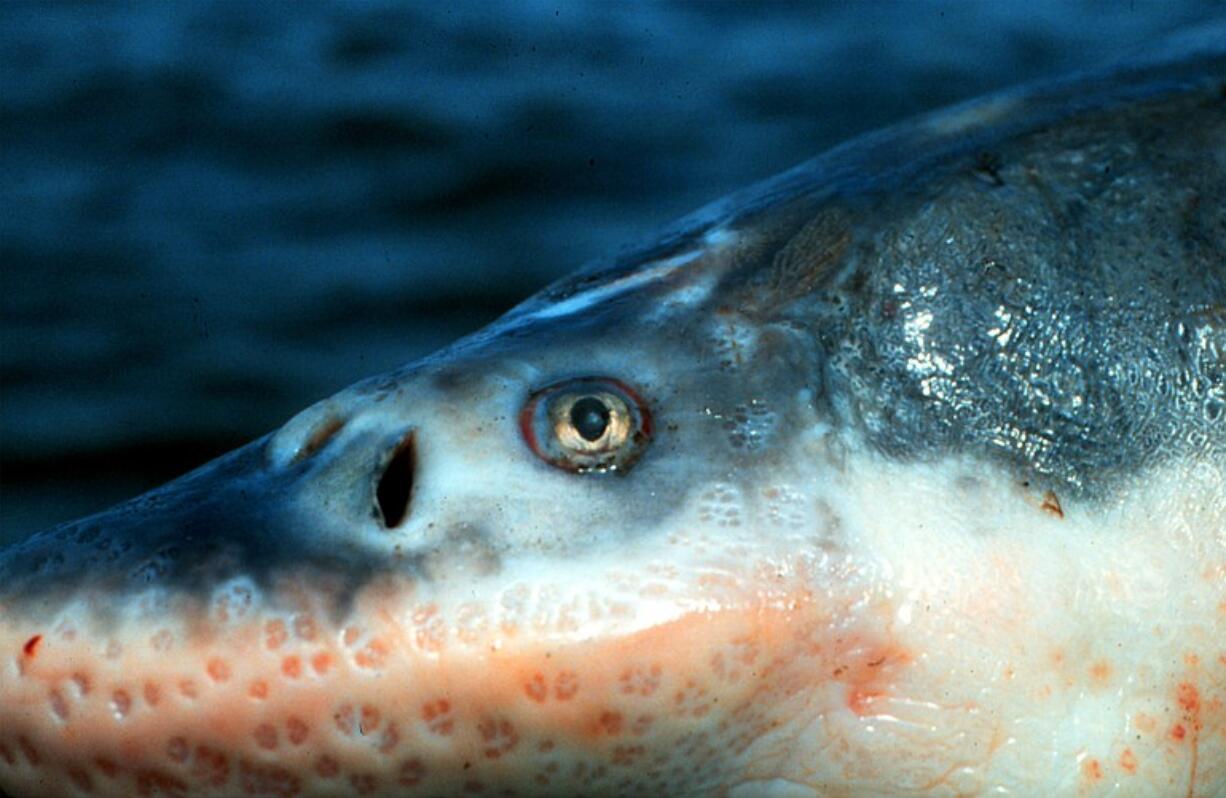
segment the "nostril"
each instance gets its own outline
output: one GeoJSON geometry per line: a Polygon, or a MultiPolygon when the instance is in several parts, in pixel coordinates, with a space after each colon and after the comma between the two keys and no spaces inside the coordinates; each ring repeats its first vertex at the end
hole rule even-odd
{"type": "Polygon", "coordinates": [[[329,416],[317,424],[292,460],[297,461],[304,460],[312,456],[331,440],[341,429],[344,425],[344,421],[334,416],[329,416]]]}
{"type": "Polygon", "coordinates": [[[376,486],[375,497],[377,513],[385,527],[390,529],[399,526],[407,515],[413,485],[416,455],[414,433],[410,432],[399,443],[384,467],[376,486]]]}

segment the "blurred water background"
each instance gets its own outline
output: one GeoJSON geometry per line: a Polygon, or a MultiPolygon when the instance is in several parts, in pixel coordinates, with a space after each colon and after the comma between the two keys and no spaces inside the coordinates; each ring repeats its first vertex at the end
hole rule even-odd
{"type": "Polygon", "coordinates": [[[1226,9],[1207,0],[1044,0],[779,3],[465,2],[41,2],[0,2],[0,542],[104,507],[171,478],[278,425],[297,410],[355,380],[413,359],[492,319],[549,281],[737,187],[790,166],[849,136],[927,109],[1015,83],[1098,64],[1226,9]]]}

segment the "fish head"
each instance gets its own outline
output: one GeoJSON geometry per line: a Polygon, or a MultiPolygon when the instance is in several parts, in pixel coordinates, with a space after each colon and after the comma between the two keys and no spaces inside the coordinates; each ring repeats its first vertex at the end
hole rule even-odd
{"type": "Polygon", "coordinates": [[[0,755],[24,765],[51,792],[77,787],[225,792],[236,784],[267,784],[284,791],[418,788],[431,795],[496,786],[548,792],[711,789],[754,759],[768,773],[807,712],[805,699],[827,677],[812,668],[836,633],[842,650],[887,654],[870,636],[846,630],[857,597],[832,547],[838,520],[810,491],[825,461],[837,456],[824,435],[812,339],[793,322],[731,307],[739,245],[725,242],[567,286],[442,353],[319,401],[271,434],[153,493],[104,513],[39,535],[5,552],[0,565],[5,681],[0,755]],[[68,750],[58,744],[66,731],[82,742],[68,750]]]}
{"type": "Polygon", "coordinates": [[[1221,196],[1226,196],[1221,37],[1211,58],[1003,97],[869,137],[685,221],[651,245],[561,283],[440,353],[322,400],[267,436],[161,488],[102,514],[47,531],[0,552],[0,790],[23,795],[980,795],[1221,794],[1226,786],[1226,329],[1221,196]]]}

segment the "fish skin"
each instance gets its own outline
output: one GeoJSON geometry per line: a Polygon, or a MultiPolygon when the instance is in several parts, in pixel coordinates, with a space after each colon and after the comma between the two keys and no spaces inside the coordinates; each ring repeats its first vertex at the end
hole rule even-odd
{"type": "Polygon", "coordinates": [[[0,551],[0,789],[12,795],[446,795],[513,790],[518,794],[834,795],[968,794],[1219,795],[1226,791],[1226,218],[1226,36],[1214,30],[1197,43],[1106,72],[996,96],[874,133],[685,219],[651,243],[554,285],[486,329],[435,355],[321,401],[266,437],[134,501],[0,551]],[[644,397],[657,432],[626,474],[568,474],[534,457],[516,422],[532,390],[587,375],[621,379],[644,397]],[[417,459],[406,521],[391,530],[379,522],[375,494],[379,473],[410,434],[417,459]]]}

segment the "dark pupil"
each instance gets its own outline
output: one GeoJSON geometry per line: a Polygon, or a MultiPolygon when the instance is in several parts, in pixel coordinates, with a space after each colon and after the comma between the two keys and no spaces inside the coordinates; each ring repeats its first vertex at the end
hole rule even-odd
{"type": "Polygon", "coordinates": [[[586,440],[592,442],[599,440],[605,432],[608,426],[610,415],[609,410],[605,403],[596,397],[582,397],[572,405],[570,413],[570,420],[577,433],[586,440]]]}

